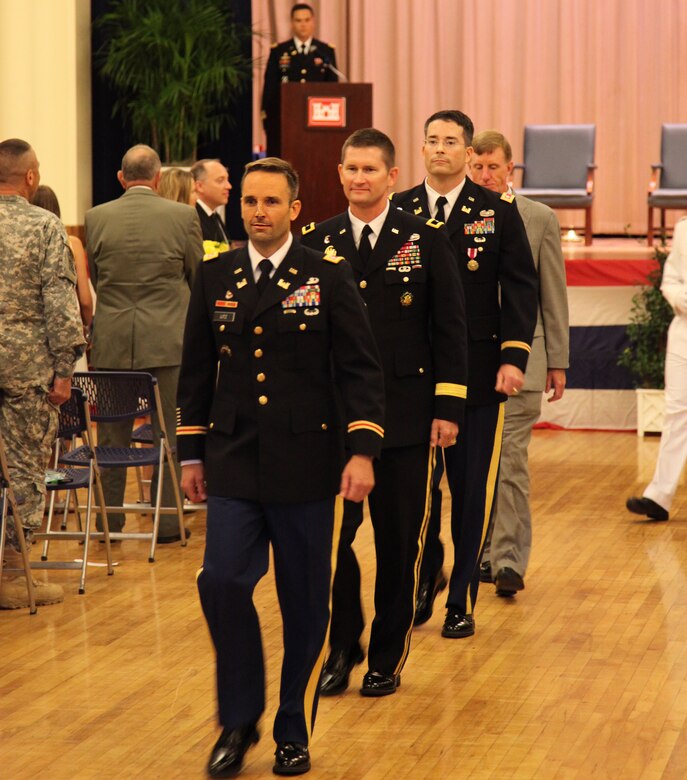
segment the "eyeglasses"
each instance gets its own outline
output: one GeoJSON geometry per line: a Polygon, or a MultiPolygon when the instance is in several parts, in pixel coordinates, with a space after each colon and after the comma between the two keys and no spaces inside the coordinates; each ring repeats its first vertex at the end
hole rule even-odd
{"type": "Polygon", "coordinates": [[[453,138],[440,139],[435,137],[425,138],[425,145],[432,149],[436,148],[440,145],[449,150],[455,149],[464,145],[462,142],[457,139],[453,138]]]}

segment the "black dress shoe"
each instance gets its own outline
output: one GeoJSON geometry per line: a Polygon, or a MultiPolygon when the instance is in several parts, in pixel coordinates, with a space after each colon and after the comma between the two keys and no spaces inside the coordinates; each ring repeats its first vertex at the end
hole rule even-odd
{"type": "Polygon", "coordinates": [[[449,609],[445,619],[442,631],[442,636],[448,638],[462,638],[474,635],[475,631],[475,622],[472,615],[465,615],[456,610],[449,609]]]}
{"type": "Polygon", "coordinates": [[[524,589],[525,585],[522,576],[510,567],[503,567],[497,572],[495,580],[496,590],[497,596],[506,597],[510,597],[514,596],[516,592],[524,589]]]}
{"type": "Polygon", "coordinates": [[[309,771],[311,766],[308,747],[298,743],[289,742],[278,744],[275,754],[275,763],[273,767],[273,772],[278,775],[296,775],[305,773],[309,771]]]}
{"type": "Polygon", "coordinates": [[[259,734],[254,724],[244,727],[233,729],[224,729],[212,750],[207,768],[208,776],[221,778],[232,777],[238,774],[241,770],[245,754],[252,744],[258,743],[259,734]]]}
{"type": "Polygon", "coordinates": [[[490,583],[494,582],[490,561],[483,561],[480,565],[480,581],[486,583],[490,583]]]}
{"type": "Polygon", "coordinates": [[[362,696],[377,697],[389,695],[395,693],[397,688],[400,687],[401,681],[400,675],[389,675],[374,671],[369,671],[365,674],[360,692],[362,696]]]}
{"type": "Polygon", "coordinates": [[[414,621],[414,625],[417,626],[424,624],[430,619],[433,613],[433,606],[438,593],[442,592],[447,586],[447,581],[443,571],[439,571],[433,579],[422,581],[419,586],[416,601],[416,607],[414,621]]]}
{"type": "Polygon", "coordinates": [[[669,518],[669,512],[652,500],[645,497],[633,497],[627,499],[626,504],[626,508],[633,513],[646,516],[651,519],[659,521],[667,521],[669,518]]]}
{"type": "Polygon", "coordinates": [[[337,695],[344,692],[348,686],[350,673],[354,666],[363,661],[364,655],[358,646],[352,653],[342,650],[332,650],[324,666],[320,683],[320,695],[325,696],[337,695]]]}
{"type": "MultiPolygon", "coordinates": [[[[179,533],[168,536],[162,536],[158,535],[157,542],[158,546],[159,545],[169,544],[181,541],[181,537],[179,533]]],[[[191,535],[191,530],[185,527],[185,538],[189,539],[191,535]]]]}

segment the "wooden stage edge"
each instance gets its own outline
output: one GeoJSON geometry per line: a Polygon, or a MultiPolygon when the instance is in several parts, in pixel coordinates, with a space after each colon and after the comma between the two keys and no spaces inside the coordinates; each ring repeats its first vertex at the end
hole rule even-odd
{"type": "Polygon", "coordinates": [[[656,248],[647,246],[646,236],[628,237],[612,236],[594,237],[591,247],[584,246],[584,243],[562,241],[563,254],[567,260],[584,259],[594,260],[607,259],[638,260],[654,258],[656,248]]]}

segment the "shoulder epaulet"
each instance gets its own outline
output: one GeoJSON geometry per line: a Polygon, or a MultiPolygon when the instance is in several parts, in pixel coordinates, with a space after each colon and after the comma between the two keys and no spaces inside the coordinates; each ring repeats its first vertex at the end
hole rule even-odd
{"type": "Polygon", "coordinates": [[[444,225],[445,223],[434,218],[431,218],[427,220],[426,224],[431,227],[437,229],[444,225]]]}
{"type": "Polygon", "coordinates": [[[333,254],[329,255],[325,254],[323,257],[323,260],[330,263],[337,264],[341,262],[344,258],[340,256],[337,256],[333,254]]]}
{"type": "Polygon", "coordinates": [[[311,232],[316,228],[316,222],[312,222],[302,227],[302,235],[305,235],[311,232]]]}
{"type": "Polygon", "coordinates": [[[515,197],[514,194],[508,192],[504,192],[501,196],[501,200],[503,200],[509,203],[513,202],[515,197]]]}

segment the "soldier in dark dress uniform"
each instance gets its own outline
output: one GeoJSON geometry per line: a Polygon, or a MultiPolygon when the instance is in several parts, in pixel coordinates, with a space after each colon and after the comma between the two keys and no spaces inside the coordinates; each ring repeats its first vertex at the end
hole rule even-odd
{"type": "Polygon", "coordinates": [[[293,6],[291,11],[292,39],[272,45],[265,73],[263,94],[261,107],[263,123],[267,138],[267,156],[277,156],[281,153],[280,140],[281,83],[290,82],[338,82],[336,71],[336,55],[332,45],[312,37],[315,25],[313,9],[308,4],[300,3],[293,6]]]}
{"type": "MultiPolygon", "coordinates": [[[[403,193],[393,194],[393,203],[418,216],[444,221],[456,254],[466,299],[468,334],[468,389],[465,421],[457,446],[446,452],[446,472],[452,499],[451,525],[455,553],[442,635],[450,639],[474,635],[473,611],[479,584],[479,562],[492,511],[500,454],[506,396],[518,393],[522,386],[538,311],[538,283],[529,243],[512,195],[499,195],[474,184],[466,175],[473,133],[472,121],[460,111],[439,111],[426,121],[423,150],[428,176],[423,183],[403,193]]],[[[423,623],[431,616],[434,598],[447,584],[441,569],[444,554],[439,539],[441,493],[436,489],[421,578],[415,624],[423,623]]]]}
{"type": "MultiPolygon", "coordinates": [[[[464,300],[455,258],[441,222],[413,217],[391,206],[387,196],[397,177],[393,145],[386,135],[373,129],[357,130],[345,143],[339,172],[349,210],[324,222],[303,227],[304,244],[346,258],[352,266],[358,288],[367,308],[382,358],[385,379],[386,411],[384,451],[375,466],[376,487],[369,496],[370,515],[374,529],[377,569],[375,588],[375,616],[372,624],[368,656],[369,671],[364,676],[361,692],[365,697],[395,694],[409,650],[420,561],[429,511],[429,490],[437,447],[454,445],[467,393],[464,300]]],[[[322,694],[334,695],[346,689],[351,668],[363,658],[359,640],[364,625],[360,599],[360,572],[351,544],[362,521],[362,506],[347,503],[334,583],[330,651],[323,675],[322,694]]]]}
{"type": "Polygon", "coordinates": [[[269,543],[274,551],[276,585],[284,624],[284,654],[279,707],[272,731],[277,744],[275,774],[301,774],[310,768],[308,745],[315,717],[329,617],[332,548],[338,542],[343,500],[362,501],[374,484],[372,460],[381,453],[384,412],[383,377],[369,323],[349,265],[336,256],[304,248],[291,237],[290,225],[300,211],[297,176],[288,163],[269,157],[247,166],[242,185],[242,214],[249,245],[202,263],[189,305],[178,397],[178,452],[182,467],[182,486],[192,502],[208,501],[206,550],[198,584],[201,601],[217,653],[217,684],[221,735],[212,752],[208,768],[210,776],[226,777],[239,772],[246,751],[258,738],[256,726],[265,706],[264,671],[259,623],[252,597],[257,582],[267,572],[269,543]]]}

